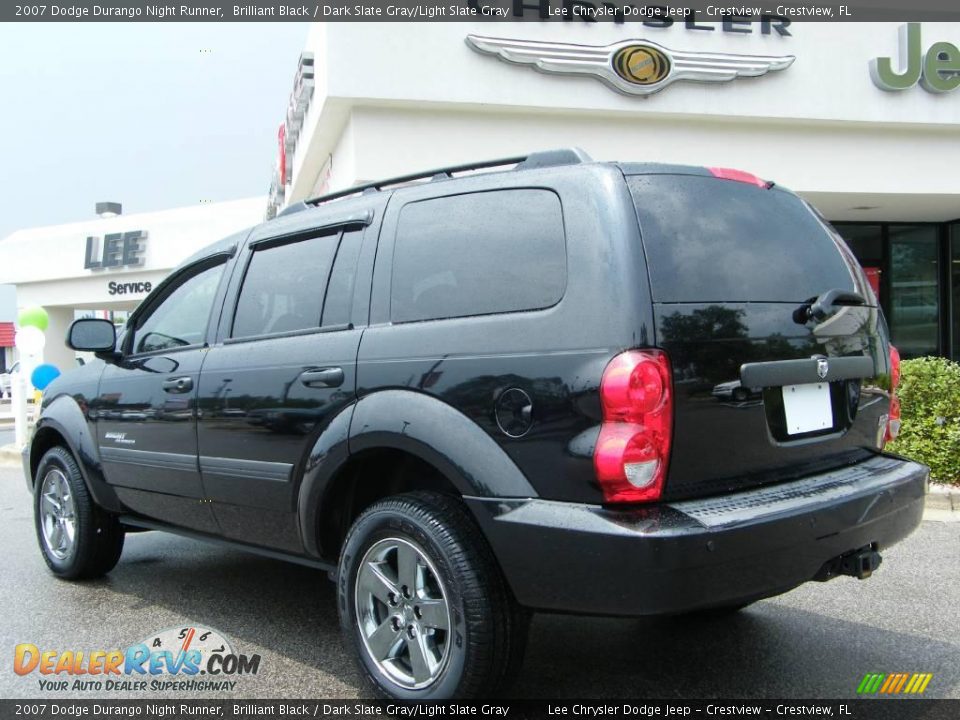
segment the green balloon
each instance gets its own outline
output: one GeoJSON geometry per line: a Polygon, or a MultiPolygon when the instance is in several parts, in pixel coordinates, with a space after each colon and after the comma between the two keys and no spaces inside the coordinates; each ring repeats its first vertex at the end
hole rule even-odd
{"type": "Polygon", "coordinates": [[[49,323],[49,317],[47,311],[43,308],[38,306],[25,309],[19,313],[18,320],[19,327],[35,327],[42,331],[47,330],[49,323]]]}

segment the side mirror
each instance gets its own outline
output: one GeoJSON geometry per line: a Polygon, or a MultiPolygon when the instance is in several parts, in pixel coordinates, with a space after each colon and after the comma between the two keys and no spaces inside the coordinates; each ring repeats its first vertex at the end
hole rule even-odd
{"type": "Polygon", "coordinates": [[[116,333],[114,325],[111,321],[104,319],[86,318],[77,320],[71,324],[67,334],[66,345],[74,350],[98,353],[113,353],[116,345],[116,333]]]}

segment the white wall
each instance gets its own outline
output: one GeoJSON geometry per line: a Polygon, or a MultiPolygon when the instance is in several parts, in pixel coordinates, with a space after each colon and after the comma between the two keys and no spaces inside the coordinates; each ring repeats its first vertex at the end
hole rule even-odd
{"type": "MultiPolygon", "coordinates": [[[[921,125],[960,124],[960,92],[938,96],[917,88],[900,93],[881,92],[871,81],[867,63],[877,56],[898,56],[898,23],[795,23],[790,26],[791,37],[754,33],[746,35],[688,30],[679,23],[670,28],[648,28],[636,23],[530,23],[506,25],[481,23],[407,23],[401,29],[390,23],[339,23],[327,29],[325,53],[327,94],[332,97],[420,103],[462,104],[562,110],[571,109],[635,115],[661,114],[745,118],[766,118],[921,125]],[[792,67],[757,78],[741,78],[727,84],[677,83],[646,99],[618,94],[594,79],[548,75],[468,49],[463,38],[470,34],[600,45],[640,37],[676,50],[797,56],[792,67]]],[[[960,23],[926,23],[922,25],[923,46],[945,40],[960,45],[960,23]]]]}
{"type": "MultiPolygon", "coordinates": [[[[0,241],[0,281],[16,284],[22,293],[24,284],[52,280],[78,279],[97,277],[130,276],[171,269],[197,250],[238,230],[262,222],[266,199],[258,197],[248,199],[200,205],[154,212],[123,215],[110,218],[95,218],[65,225],[38,227],[17,231],[0,241]],[[105,270],[84,270],[87,236],[96,236],[102,239],[105,234],[135,230],[148,231],[143,265],[135,268],[113,268],[105,270]]],[[[68,304],[74,301],[60,297],[50,297],[50,304],[68,304]]]]}
{"type": "MultiPolygon", "coordinates": [[[[569,145],[581,146],[597,159],[646,160],[743,168],[812,196],[833,219],[942,220],[960,217],[960,174],[954,172],[960,149],[960,91],[935,96],[919,87],[897,93],[883,92],[870,81],[869,61],[878,56],[899,57],[898,23],[793,23],[790,37],[760,34],[758,27],[749,35],[688,30],[681,23],[663,30],[638,24],[530,23],[407,23],[400,32],[390,23],[350,23],[316,24],[306,47],[315,54],[317,84],[306,125],[294,158],[294,178],[288,202],[313,195],[321,166],[333,158],[330,189],[421,169],[569,145]],[[797,56],[792,67],[757,78],[741,78],[725,84],[677,83],[648,98],[622,96],[592,78],[548,75],[472,51],[463,40],[468,33],[600,45],[631,38],[647,38],[672,49],[797,56]],[[878,206],[873,211],[851,210],[860,205],[878,206]]],[[[960,44],[960,23],[923,23],[923,46],[944,40],[960,44]]]]}

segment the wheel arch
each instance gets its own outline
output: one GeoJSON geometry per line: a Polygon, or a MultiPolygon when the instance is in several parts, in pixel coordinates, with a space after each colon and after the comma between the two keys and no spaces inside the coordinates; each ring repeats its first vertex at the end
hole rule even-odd
{"type": "Polygon", "coordinates": [[[309,456],[299,494],[299,520],[306,550],[312,555],[335,559],[349,524],[365,507],[386,496],[414,490],[431,490],[455,496],[502,497],[536,497],[536,492],[516,465],[488,434],[469,418],[440,400],[421,393],[399,390],[386,390],[368,395],[334,419],[309,456]]]}
{"type": "Polygon", "coordinates": [[[116,495],[106,482],[101,470],[99,454],[91,426],[80,407],[72,397],[60,396],[45,406],[31,440],[29,460],[30,474],[29,481],[31,488],[35,487],[37,471],[43,456],[50,448],[61,445],[75,458],[86,487],[97,504],[105,509],[115,512],[122,510],[116,495]]]}

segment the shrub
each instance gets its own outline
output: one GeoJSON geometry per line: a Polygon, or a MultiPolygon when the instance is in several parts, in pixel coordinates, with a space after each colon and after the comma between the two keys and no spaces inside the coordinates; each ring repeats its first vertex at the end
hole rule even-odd
{"type": "Polygon", "coordinates": [[[906,361],[901,364],[901,381],[897,393],[901,401],[902,426],[898,439],[887,446],[889,450],[930,466],[932,479],[943,483],[960,484],[960,364],[940,357],[925,357],[906,361]]]}

